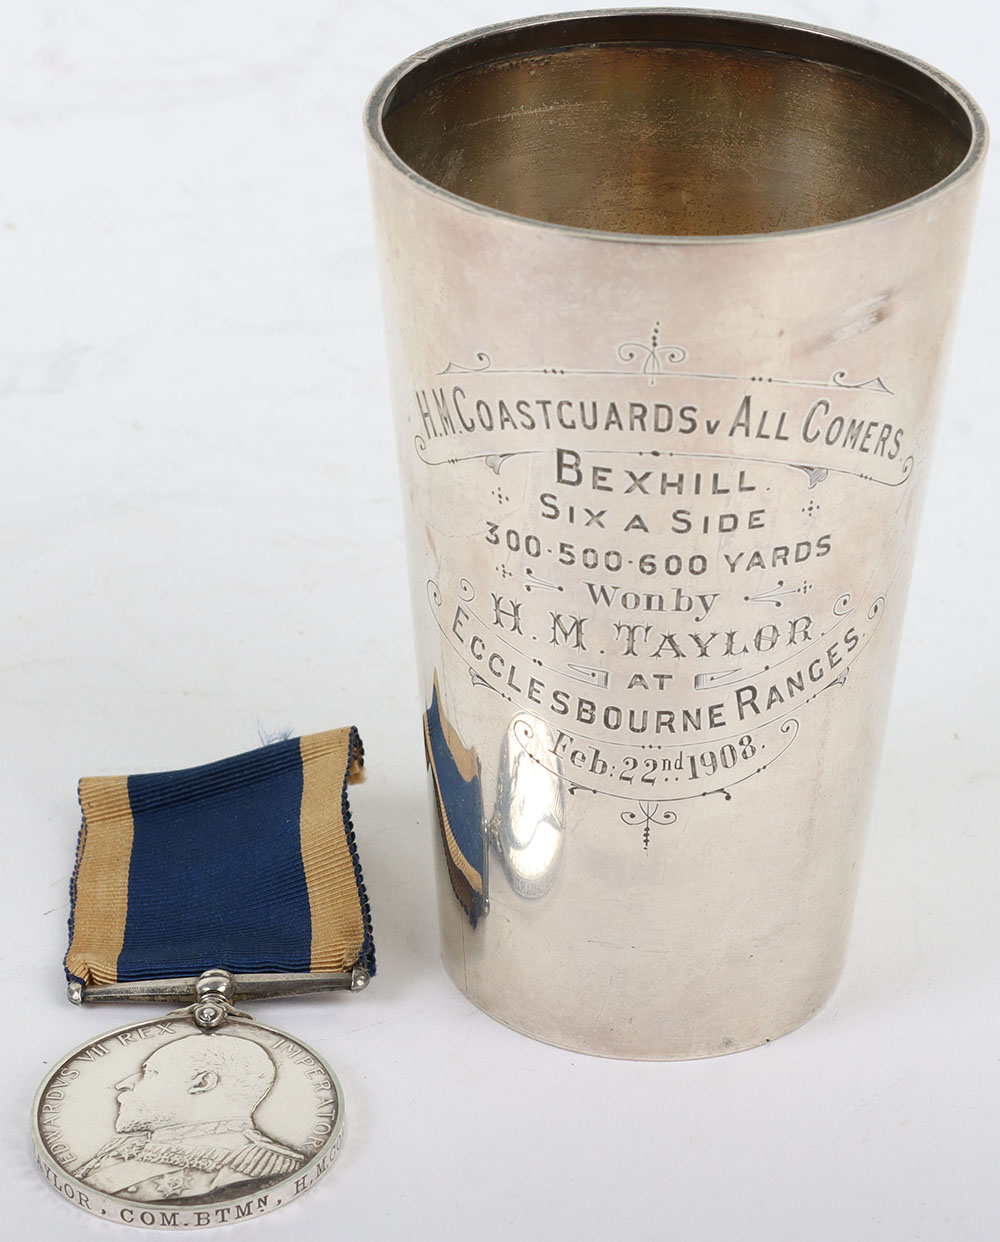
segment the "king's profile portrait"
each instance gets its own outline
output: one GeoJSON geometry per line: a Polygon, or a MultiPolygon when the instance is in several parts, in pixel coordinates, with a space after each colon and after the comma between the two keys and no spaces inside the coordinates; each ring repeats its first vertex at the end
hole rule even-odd
{"type": "Polygon", "coordinates": [[[273,1088],[278,1070],[268,1050],[252,1040],[214,1032],[187,1035],[159,1047],[145,1059],[135,1074],[117,1082],[117,1135],[75,1170],[75,1176],[95,1189],[139,1202],[164,1202],[194,1198],[209,1200],[257,1191],[295,1171],[305,1160],[304,1154],[280,1143],[254,1126],[254,1113],[273,1088]]]}

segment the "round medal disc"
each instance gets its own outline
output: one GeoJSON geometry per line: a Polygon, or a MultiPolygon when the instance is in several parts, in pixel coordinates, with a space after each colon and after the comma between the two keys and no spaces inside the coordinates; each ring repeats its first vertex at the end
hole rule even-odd
{"type": "Polygon", "coordinates": [[[83,1045],[63,1059],[40,1087],[32,1111],[33,1136],[40,1167],[50,1186],[70,1202],[103,1219],[147,1228],[208,1228],[253,1218],[290,1202],[316,1182],[332,1164],[343,1141],[344,1111],[341,1084],[321,1056],[292,1036],[237,1016],[216,1030],[204,1031],[186,1014],[173,1014],[111,1031],[83,1045]]]}

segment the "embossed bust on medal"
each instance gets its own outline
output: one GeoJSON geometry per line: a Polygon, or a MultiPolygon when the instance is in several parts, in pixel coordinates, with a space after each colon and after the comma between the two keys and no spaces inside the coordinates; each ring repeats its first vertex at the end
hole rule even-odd
{"type": "Polygon", "coordinates": [[[330,1168],[344,1137],[344,1103],[340,1083],[322,1055],[289,1034],[261,1025],[234,1005],[236,1000],[340,989],[361,991],[374,969],[371,927],[346,796],[346,784],[360,777],[363,754],[356,730],[343,730],[287,741],[198,769],[145,777],[95,778],[80,782],[83,813],[67,960],[71,1000],[86,1002],[187,1000],[188,1004],[162,1017],[119,1028],[83,1045],[63,1060],[41,1086],[33,1109],[34,1136],[41,1170],[53,1188],[73,1204],[110,1221],[155,1228],[200,1228],[250,1219],[294,1200],[330,1168]],[[190,855],[191,841],[207,833],[219,862],[205,866],[203,851],[190,855]],[[198,977],[179,976],[180,970],[215,957],[234,968],[205,969],[198,977]]]}
{"type": "Polygon", "coordinates": [[[484,29],[428,48],[388,73],[371,97],[366,116],[396,424],[404,477],[424,735],[438,835],[439,900],[446,967],[474,1003],[520,1031],[573,1049],[622,1057],[678,1059],[737,1051],[788,1033],[821,1008],[841,974],[949,339],[985,151],[985,120],[963,89],[937,70],[889,48],[797,23],[731,14],[649,9],[557,15],[484,29]]]}

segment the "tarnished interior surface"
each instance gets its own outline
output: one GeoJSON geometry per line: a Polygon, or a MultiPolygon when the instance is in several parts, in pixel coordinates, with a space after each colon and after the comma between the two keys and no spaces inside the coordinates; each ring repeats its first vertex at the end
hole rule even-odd
{"type": "MultiPolygon", "coordinates": [[[[918,91],[890,57],[866,55],[863,70],[791,52],[718,44],[635,41],[613,44],[595,40],[599,27],[589,24],[590,43],[505,51],[487,37],[465,51],[465,64],[425,62],[400,83],[384,104],[384,134],[397,155],[419,175],[464,198],[514,214],[569,226],[634,234],[721,235],[800,229],[855,217],[895,204],[928,189],[954,170],[970,149],[971,130],[966,117],[943,92],[923,85],[918,91]]],[[[549,32],[554,41],[567,32],[554,25],[549,32]]]]}

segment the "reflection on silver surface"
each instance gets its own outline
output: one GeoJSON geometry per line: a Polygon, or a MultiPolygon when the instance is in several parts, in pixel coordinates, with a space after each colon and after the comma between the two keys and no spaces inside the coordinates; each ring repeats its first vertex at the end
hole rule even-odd
{"type": "Polygon", "coordinates": [[[435,676],[431,701],[424,715],[425,751],[443,852],[453,895],[473,929],[488,910],[488,879],[480,765],[475,750],[466,746],[443,710],[438,682],[435,676]]]}
{"type": "Polygon", "coordinates": [[[551,736],[551,732],[542,720],[520,717],[512,723],[502,746],[495,804],[490,824],[490,840],[513,892],[525,898],[538,899],[547,893],[555,881],[563,843],[563,787],[558,776],[534,760],[524,744],[525,740],[551,736]]]}

